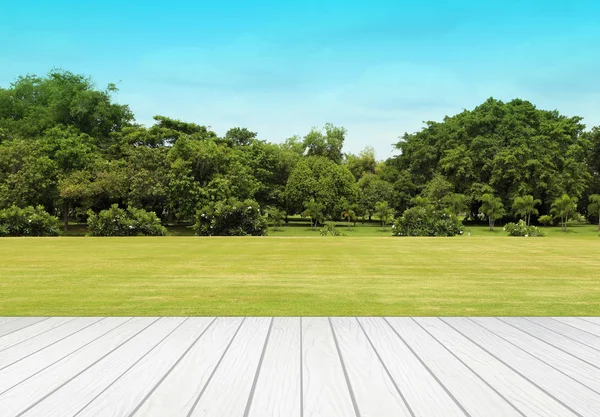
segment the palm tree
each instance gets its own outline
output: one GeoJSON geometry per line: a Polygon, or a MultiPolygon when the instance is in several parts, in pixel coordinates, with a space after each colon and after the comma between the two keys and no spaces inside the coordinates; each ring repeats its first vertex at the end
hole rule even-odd
{"type": "Polygon", "coordinates": [[[350,203],[347,199],[343,198],[342,198],[340,202],[343,209],[343,212],[341,213],[342,217],[347,219],[347,227],[349,231],[350,229],[350,223],[351,221],[355,221],[356,217],[356,214],[354,210],[355,209],[355,205],[350,203]]]}
{"type": "Polygon", "coordinates": [[[532,195],[526,195],[521,197],[515,197],[513,203],[513,210],[515,214],[519,216],[523,216],[527,226],[531,225],[530,224],[530,220],[531,214],[537,215],[539,213],[535,206],[541,204],[541,200],[537,199],[534,199],[532,195]]]}
{"type": "Polygon", "coordinates": [[[566,232],[567,223],[572,213],[575,211],[576,207],[577,199],[566,194],[564,194],[559,198],[557,198],[554,202],[551,207],[551,213],[556,217],[560,217],[563,232],[566,232]]]}
{"type": "Polygon", "coordinates": [[[480,210],[484,214],[488,217],[489,223],[490,231],[494,231],[494,225],[496,220],[502,217],[506,214],[504,207],[500,198],[492,195],[493,194],[485,193],[480,199],[483,203],[480,210]]]}
{"type": "Polygon", "coordinates": [[[466,211],[468,207],[467,208],[468,199],[465,195],[461,194],[452,193],[447,195],[443,198],[443,203],[457,216],[466,211]]]}
{"type": "Polygon", "coordinates": [[[600,195],[598,194],[594,194],[589,196],[589,200],[591,204],[588,207],[588,214],[593,214],[594,216],[598,216],[598,231],[600,231],[600,195]]]}
{"type": "Polygon", "coordinates": [[[376,204],[375,215],[378,216],[381,222],[383,231],[385,231],[385,225],[393,218],[394,210],[388,207],[388,202],[377,202],[376,204]]]}
{"type": "Polygon", "coordinates": [[[317,223],[323,219],[323,215],[324,205],[317,202],[313,199],[309,202],[305,203],[306,210],[300,214],[303,217],[309,217],[311,220],[311,227],[314,231],[317,223]]]}

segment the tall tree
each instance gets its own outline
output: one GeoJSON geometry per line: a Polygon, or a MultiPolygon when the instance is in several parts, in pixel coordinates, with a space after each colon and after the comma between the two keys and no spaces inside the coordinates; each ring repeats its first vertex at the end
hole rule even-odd
{"type": "Polygon", "coordinates": [[[495,221],[501,218],[505,215],[505,211],[504,206],[500,198],[496,197],[491,194],[484,194],[481,198],[481,202],[483,203],[481,207],[481,212],[488,217],[490,231],[494,230],[495,221]]]}
{"type": "Polygon", "coordinates": [[[245,146],[250,144],[257,136],[257,132],[252,132],[245,128],[236,127],[236,128],[229,129],[226,133],[225,138],[231,140],[234,146],[245,146]]]}
{"type": "Polygon", "coordinates": [[[356,222],[356,204],[354,204],[349,201],[345,198],[340,199],[340,205],[342,208],[342,218],[345,218],[347,221],[347,227],[349,231],[350,229],[350,224],[352,221],[356,222]]]}
{"type": "Polygon", "coordinates": [[[463,194],[452,193],[445,195],[442,201],[444,207],[448,208],[455,216],[459,216],[460,214],[465,212],[468,208],[468,198],[463,194]]]}
{"type": "Polygon", "coordinates": [[[388,203],[386,202],[376,202],[375,214],[380,220],[382,227],[383,231],[387,230],[386,229],[386,224],[392,220],[394,213],[393,209],[389,208],[388,203]]]}
{"type": "Polygon", "coordinates": [[[567,194],[563,194],[563,195],[555,200],[552,204],[551,209],[551,213],[556,217],[560,218],[562,230],[565,233],[567,229],[567,223],[568,221],[576,210],[577,198],[571,197],[567,194]]]}
{"type": "Polygon", "coordinates": [[[287,213],[292,214],[300,212],[304,207],[305,203],[313,199],[323,205],[324,214],[327,218],[338,219],[340,215],[340,211],[336,209],[341,198],[344,197],[350,201],[356,201],[356,185],[352,175],[345,166],[336,164],[328,158],[312,156],[301,159],[290,175],[285,191],[287,203],[287,213]]]}
{"type": "Polygon", "coordinates": [[[423,190],[422,194],[432,202],[435,207],[439,209],[443,207],[444,203],[444,199],[453,192],[453,186],[443,175],[436,174],[425,186],[423,190]]]}
{"type": "Polygon", "coordinates": [[[588,207],[588,214],[598,218],[598,230],[600,233],[600,195],[598,194],[594,194],[589,196],[589,201],[590,203],[588,207]]]}
{"type": "Polygon", "coordinates": [[[531,195],[526,195],[521,197],[515,197],[513,201],[513,210],[515,214],[519,216],[523,216],[526,221],[527,226],[531,225],[530,224],[530,219],[532,214],[537,215],[538,211],[534,206],[541,204],[541,199],[536,199],[531,195]]]}
{"type": "Polygon", "coordinates": [[[102,143],[109,139],[111,133],[118,131],[133,122],[133,115],[128,106],[114,103],[112,97],[118,90],[115,84],[109,84],[105,90],[97,90],[90,77],[61,70],[51,70],[45,78],[32,75],[20,77],[7,89],[0,89],[0,127],[4,127],[24,137],[37,137],[48,129],[58,126],[71,126],[102,143]]]}
{"type": "Polygon", "coordinates": [[[374,174],[367,173],[357,182],[358,192],[358,202],[359,210],[365,214],[370,220],[375,210],[375,206],[378,201],[386,201],[391,208],[393,203],[395,194],[394,187],[391,183],[380,179],[374,174]]]}
{"type": "Polygon", "coordinates": [[[357,155],[351,154],[346,154],[346,165],[357,181],[366,174],[375,174],[377,163],[375,156],[375,150],[372,146],[368,146],[357,155]]]}
{"type": "Polygon", "coordinates": [[[322,156],[327,158],[338,164],[342,162],[343,155],[342,151],[343,145],[345,139],[346,129],[342,127],[334,127],[331,123],[327,123],[324,128],[325,134],[320,130],[313,128],[304,138],[303,144],[306,150],[306,156],[322,156]]]}
{"type": "Polygon", "coordinates": [[[309,202],[305,203],[305,210],[301,213],[302,217],[309,217],[311,221],[311,227],[314,232],[316,226],[319,222],[323,222],[324,218],[323,213],[324,205],[318,202],[313,199],[312,198],[309,202]]]}
{"type": "Polygon", "coordinates": [[[542,201],[539,211],[547,213],[554,196],[567,192],[577,197],[582,196],[592,177],[586,165],[588,151],[590,147],[591,135],[585,134],[581,117],[567,117],[558,112],[538,109],[531,103],[517,98],[507,103],[491,98],[472,110],[467,110],[438,122],[429,121],[424,129],[413,134],[405,134],[396,146],[401,152],[394,163],[399,172],[406,171],[410,174],[410,179],[417,189],[421,189],[438,174],[442,174],[454,186],[454,192],[465,194],[475,201],[482,195],[476,195],[482,184],[488,184],[492,187],[493,193],[504,201],[510,201],[515,196],[529,194],[542,201]]]}

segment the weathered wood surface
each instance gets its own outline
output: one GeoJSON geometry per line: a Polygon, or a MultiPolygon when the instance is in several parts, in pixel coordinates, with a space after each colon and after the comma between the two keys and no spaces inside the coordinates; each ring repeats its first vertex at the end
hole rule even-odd
{"type": "Polygon", "coordinates": [[[510,416],[563,417],[599,416],[600,406],[600,320],[596,318],[448,318],[260,317],[224,317],[102,318],[98,317],[34,318],[0,317],[0,416],[99,416],[130,417],[134,416],[305,417],[350,417],[405,416],[409,417],[510,416]]]}

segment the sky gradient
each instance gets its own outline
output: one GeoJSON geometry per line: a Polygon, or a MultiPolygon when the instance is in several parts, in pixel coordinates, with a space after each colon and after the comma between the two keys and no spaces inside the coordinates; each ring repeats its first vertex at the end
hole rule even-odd
{"type": "Polygon", "coordinates": [[[7,87],[19,74],[45,74],[54,67],[90,75],[102,89],[110,82],[118,83],[117,101],[130,105],[139,123],[151,125],[153,115],[159,114],[210,126],[222,136],[229,127],[242,126],[258,132],[261,139],[278,142],[296,134],[305,135],[312,126],[322,127],[327,121],[348,129],[344,151],[355,152],[373,145],[380,160],[394,154],[393,145],[403,133],[418,131],[426,120],[437,120],[475,106],[492,96],[504,100],[523,98],[543,109],[557,109],[563,114],[583,116],[587,127],[600,125],[600,25],[598,21],[600,1],[431,1],[317,1],[289,2],[259,1],[105,1],[99,2],[62,1],[56,2],[24,0],[3,5],[0,12],[0,86],[7,87]]]}

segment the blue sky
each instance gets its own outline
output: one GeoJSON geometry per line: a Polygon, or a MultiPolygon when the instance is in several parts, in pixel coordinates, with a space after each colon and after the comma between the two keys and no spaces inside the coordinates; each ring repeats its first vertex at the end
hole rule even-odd
{"type": "Polygon", "coordinates": [[[278,142],[295,134],[304,135],[313,126],[321,127],[328,122],[348,128],[345,151],[358,152],[366,146],[374,146],[380,160],[394,154],[392,146],[404,132],[418,131],[425,120],[437,120],[475,106],[491,96],[505,100],[517,97],[533,101],[539,108],[560,110],[563,114],[583,116],[588,127],[600,125],[600,25],[598,21],[600,2],[588,0],[561,1],[432,1],[268,1],[105,1],[99,2],[63,1],[56,2],[23,0],[2,5],[0,13],[0,85],[5,87],[19,75],[29,73],[41,75],[56,67],[92,76],[100,88],[111,82],[119,82],[118,101],[130,105],[140,123],[151,124],[153,115],[160,114],[211,126],[220,135],[233,126],[243,126],[258,132],[260,138],[278,142]]]}

